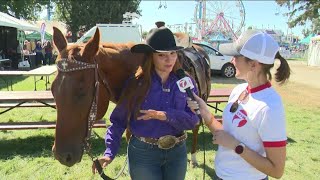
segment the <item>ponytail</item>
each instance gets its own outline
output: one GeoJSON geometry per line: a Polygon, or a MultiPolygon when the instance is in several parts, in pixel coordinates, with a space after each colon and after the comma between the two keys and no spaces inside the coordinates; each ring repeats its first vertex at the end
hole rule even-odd
{"type": "Polygon", "coordinates": [[[277,83],[278,81],[280,85],[284,83],[289,79],[291,71],[288,63],[286,59],[285,59],[280,55],[279,51],[278,51],[275,57],[275,58],[280,60],[280,65],[277,69],[277,72],[275,74],[275,79],[277,83]]]}

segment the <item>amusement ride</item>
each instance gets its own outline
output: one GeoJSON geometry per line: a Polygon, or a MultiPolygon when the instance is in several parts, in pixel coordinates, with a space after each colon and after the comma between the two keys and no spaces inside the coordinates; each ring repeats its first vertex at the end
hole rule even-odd
{"type": "Polygon", "coordinates": [[[205,40],[209,42],[213,41],[226,40],[232,40],[237,39],[238,34],[240,34],[243,27],[244,27],[245,17],[245,9],[243,4],[241,0],[231,1],[215,1],[197,0],[197,4],[195,8],[194,15],[194,20],[197,26],[198,30],[198,38],[205,40]]]}
{"type": "Polygon", "coordinates": [[[194,18],[192,23],[168,25],[168,27],[174,29],[175,31],[186,32],[193,36],[193,39],[197,41],[205,41],[211,43],[220,43],[232,41],[238,37],[244,27],[245,23],[245,8],[241,0],[227,1],[216,1],[200,0],[196,0],[196,5],[194,11],[194,18]]]}

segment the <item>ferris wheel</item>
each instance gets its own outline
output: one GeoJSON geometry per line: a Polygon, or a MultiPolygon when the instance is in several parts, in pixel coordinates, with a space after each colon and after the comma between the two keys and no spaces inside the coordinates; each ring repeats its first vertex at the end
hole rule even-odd
{"type": "Polygon", "coordinates": [[[197,4],[195,8],[194,16],[194,20],[197,25],[198,31],[199,39],[210,39],[210,37],[220,36],[224,36],[228,39],[237,39],[237,35],[240,34],[242,28],[243,28],[245,20],[245,9],[243,4],[241,0],[225,1],[216,1],[196,0],[197,4]]]}

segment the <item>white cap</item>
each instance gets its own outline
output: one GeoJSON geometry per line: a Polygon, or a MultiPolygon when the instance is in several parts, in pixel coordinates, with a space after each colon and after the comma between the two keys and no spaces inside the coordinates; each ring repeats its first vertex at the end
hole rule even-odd
{"type": "Polygon", "coordinates": [[[255,60],[261,63],[266,64],[273,64],[275,60],[275,56],[276,54],[279,50],[279,46],[277,42],[268,34],[260,31],[254,30],[248,30],[244,32],[243,32],[237,40],[233,43],[231,43],[221,44],[219,50],[222,54],[232,56],[242,55],[250,59],[255,60]]]}

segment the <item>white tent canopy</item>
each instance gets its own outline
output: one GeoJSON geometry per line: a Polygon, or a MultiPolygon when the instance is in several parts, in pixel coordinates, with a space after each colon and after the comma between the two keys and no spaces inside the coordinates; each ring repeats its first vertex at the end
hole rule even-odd
{"type": "Polygon", "coordinates": [[[319,66],[320,68],[320,35],[316,36],[312,38],[311,39],[310,43],[309,44],[308,61],[308,65],[311,66],[319,66]]]}
{"type": "Polygon", "coordinates": [[[0,12],[0,26],[4,26],[18,28],[16,29],[23,30],[28,30],[39,31],[39,28],[31,24],[26,21],[22,20],[20,20],[9,15],[5,13],[0,12]]]}

